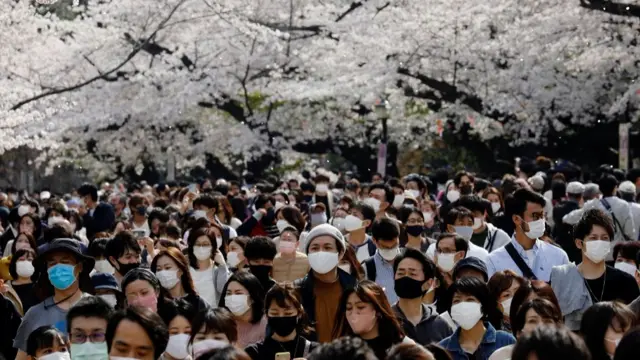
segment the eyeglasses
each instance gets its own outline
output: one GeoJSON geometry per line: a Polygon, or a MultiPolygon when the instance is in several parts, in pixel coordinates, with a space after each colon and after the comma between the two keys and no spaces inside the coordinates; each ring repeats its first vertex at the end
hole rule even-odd
{"type": "Polygon", "coordinates": [[[93,343],[101,343],[105,341],[105,333],[103,332],[99,332],[91,333],[90,335],[86,335],[85,333],[76,332],[78,333],[71,333],[70,339],[72,343],[77,344],[81,344],[85,343],[88,339],[93,343]]]}

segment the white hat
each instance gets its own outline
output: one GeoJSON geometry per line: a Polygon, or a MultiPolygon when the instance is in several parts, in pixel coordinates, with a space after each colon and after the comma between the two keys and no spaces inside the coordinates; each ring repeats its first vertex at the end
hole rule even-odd
{"type": "Polygon", "coordinates": [[[581,195],[584,193],[585,187],[583,184],[577,181],[573,181],[575,182],[571,182],[567,185],[566,192],[569,194],[581,195]]]}
{"type": "Polygon", "coordinates": [[[344,237],[340,230],[333,226],[329,224],[323,224],[315,227],[310,231],[306,237],[306,247],[305,251],[308,253],[309,246],[312,241],[316,238],[322,236],[328,236],[333,237],[336,241],[341,243],[343,250],[346,250],[346,242],[344,237]]]}
{"type": "Polygon", "coordinates": [[[624,193],[628,193],[635,194],[636,192],[636,186],[630,181],[623,181],[619,186],[619,191],[624,193]]]}
{"type": "Polygon", "coordinates": [[[40,194],[40,199],[42,200],[46,200],[50,199],[51,195],[52,194],[48,191],[42,191],[40,194]]]}
{"type": "Polygon", "coordinates": [[[543,189],[545,184],[544,178],[542,176],[538,175],[534,175],[528,179],[528,182],[533,189],[539,191],[543,189]]]}

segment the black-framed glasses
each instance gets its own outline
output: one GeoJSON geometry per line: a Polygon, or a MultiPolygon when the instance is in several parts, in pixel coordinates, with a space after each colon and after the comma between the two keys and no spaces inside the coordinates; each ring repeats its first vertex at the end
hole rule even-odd
{"type": "Polygon", "coordinates": [[[100,343],[105,341],[105,333],[103,332],[95,332],[88,335],[84,333],[78,332],[72,332],[70,337],[71,343],[77,344],[81,344],[85,343],[88,339],[93,343],[100,343]]]}

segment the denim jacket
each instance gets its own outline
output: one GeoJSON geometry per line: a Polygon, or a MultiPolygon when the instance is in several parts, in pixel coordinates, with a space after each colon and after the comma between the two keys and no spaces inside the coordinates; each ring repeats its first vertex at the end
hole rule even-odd
{"type": "MultiPolygon", "coordinates": [[[[509,333],[502,331],[496,331],[494,327],[488,322],[484,322],[484,324],[486,331],[480,345],[475,352],[477,360],[487,360],[493,352],[505,346],[513,344],[516,342],[515,338],[509,333]]],[[[450,337],[446,338],[438,344],[449,351],[452,356],[453,360],[468,360],[469,358],[466,352],[460,346],[459,340],[461,328],[459,327],[450,337]]]]}

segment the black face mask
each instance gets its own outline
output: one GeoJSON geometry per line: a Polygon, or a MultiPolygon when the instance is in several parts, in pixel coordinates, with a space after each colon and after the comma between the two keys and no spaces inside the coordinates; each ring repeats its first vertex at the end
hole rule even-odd
{"type": "Polygon", "coordinates": [[[413,299],[421,297],[426,293],[422,288],[424,281],[419,281],[406,276],[395,280],[395,291],[398,297],[405,299],[413,299]]]}
{"type": "Polygon", "coordinates": [[[295,330],[297,326],[298,320],[297,316],[291,316],[287,317],[268,317],[268,324],[273,331],[278,335],[282,337],[288,336],[295,330]]]}
{"type": "Polygon", "coordinates": [[[130,271],[139,267],[140,265],[140,263],[130,263],[124,264],[118,261],[117,261],[119,269],[117,271],[123,276],[124,276],[130,271]]]}
{"type": "Polygon", "coordinates": [[[462,187],[461,185],[460,191],[461,195],[467,195],[471,194],[473,189],[471,185],[463,185],[462,187]]]}
{"type": "Polygon", "coordinates": [[[304,201],[308,203],[311,203],[313,198],[313,196],[311,195],[304,195],[304,201]]]}
{"type": "Polygon", "coordinates": [[[406,228],[406,232],[410,235],[416,237],[421,235],[424,231],[424,226],[420,225],[417,225],[413,226],[407,226],[406,228]]]}
{"type": "Polygon", "coordinates": [[[250,268],[250,272],[255,276],[262,282],[267,281],[269,280],[272,267],[271,265],[250,265],[249,268],[250,268]]]}

